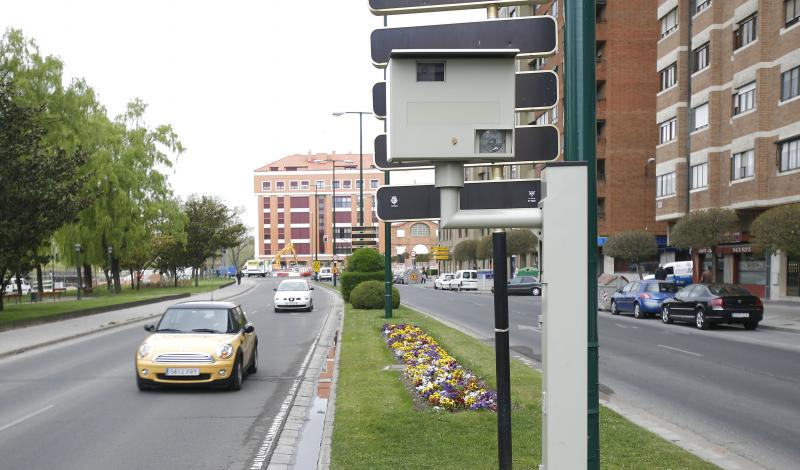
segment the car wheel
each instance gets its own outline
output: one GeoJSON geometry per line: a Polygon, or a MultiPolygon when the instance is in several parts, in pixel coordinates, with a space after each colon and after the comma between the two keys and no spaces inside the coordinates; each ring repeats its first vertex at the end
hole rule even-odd
{"type": "Polygon", "coordinates": [[[670,315],[669,308],[668,306],[662,306],[662,310],[661,317],[663,323],[668,324],[672,324],[673,320],[670,315]]]}
{"type": "Polygon", "coordinates": [[[137,373],[136,377],[136,381],[137,387],[139,391],[147,391],[152,390],[152,387],[148,380],[141,379],[137,373]]]}
{"type": "Polygon", "coordinates": [[[620,312],[619,311],[617,308],[616,302],[613,300],[611,302],[611,314],[614,315],[619,315],[620,312]]]}
{"type": "Polygon", "coordinates": [[[229,379],[228,386],[229,390],[233,391],[237,391],[241,389],[242,385],[243,377],[243,373],[242,360],[241,355],[237,355],[231,375],[229,379]]]}
{"type": "Polygon", "coordinates": [[[281,310],[279,308],[275,307],[274,310],[275,313],[279,313],[281,310]]]}
{"type": "Polygon", "coordinates": [[[540,296],[541,294],[541,289],[537,287],[534,287],[531,292],[532,295],[535,296],[540,296]]]}
{"type": "Polygon", "coordinates": [[[644,317],[643,313],[641,311],[639,302],[635,302],[634,305],[633,315],[635,319],[640,319],[644,317]]]}
{"type": "Polygon", "coordinates": [[[307,312],[311,312],[313,309],[313,302],[310,302],[308,309],[307,307],[307,312]]]}
{"type": "Polygon", "coordinates": [[[696,313],[695,319],[696,321],[696,327],[699,329],[704,330],[708,329],[709,325],[707,319],[705,318],[705,314],[704,310],[700,309],[698,309],[696,313]]]}
{"type": "Polygon", "coordinates": [[[753,330],[757,329],[759,322],[757,321],[749,321],[744,323],[744,328],[748,330],[753,330]]]}
{"type": "Polygon", "coordinates": [[[249,374],[253,374],[257,372],[258,364],[258,344],[257,341],[254,345],[254,347],[250,364],[247,369],[247,373],[249,374]]]}

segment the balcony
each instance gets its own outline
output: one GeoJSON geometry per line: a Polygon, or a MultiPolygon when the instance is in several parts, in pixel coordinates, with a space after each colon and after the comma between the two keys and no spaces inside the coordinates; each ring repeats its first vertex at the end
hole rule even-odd
{"type": "Polygon", "coordinates": [[[596,120],[606,121],[606,110],[607,106],[606,103],[607,101],[604,96],[598,96],[596,103],[596,120]]]}

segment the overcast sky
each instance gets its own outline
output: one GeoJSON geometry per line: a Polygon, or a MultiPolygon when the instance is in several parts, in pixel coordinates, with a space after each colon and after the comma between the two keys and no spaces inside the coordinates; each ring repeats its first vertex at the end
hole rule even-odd
{"type": "MultiPolygon", "coordinates": [[[[63,59],[66,77],[82,77],[93,87],[113,119],[132,98],[141,98],[149,105],[146,117],[148,125],[172,124],[187,150],[178,160],[169,179],[176,194],[183,197],[193,194],[216,194],[230,205],[246,209],[245,224],[255,225],[256,202],[252,190],[252,170],[289,154],[310,152],[359,152],[357,115],[331,117],[333,111],[372,111],[371,85],[383,79],[383,72],[370,63],[369,32],[382,26],[384,18],[371,15],[366,1],[347,0],[275,1],[136,0],[22,0],[4,2],[0,22],[3,31],[10,27],[21,29],[27,38],[35,38],[42,53],[63,59]]],[[[444,23],[483,19],[486,12],[477,11],[389,17],[389,26],[444,23]]],[[[384,131],[382,121],[364,116],[364,153],[372,153],[374,136],[384,131]]],[[[392,182],[426,181],[427,175],[411,174],[394,176],[392,182]]]]}

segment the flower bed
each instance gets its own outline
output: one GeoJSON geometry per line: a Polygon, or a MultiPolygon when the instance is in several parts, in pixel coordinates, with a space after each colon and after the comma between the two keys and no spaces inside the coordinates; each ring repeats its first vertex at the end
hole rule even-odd
{"type": "Polygon", "coordinates": [[[426,401],[437,409],[441,408],[452,411],[462,409],[476,410],[481,409],[496,410],[497,397],[496,392],[490,389],[475,375],[461,366],[458,362],[436,343],[432,337],[426,334],[418,327],[408,324],[384,324],[383,334],[389,347],[395,356],[407,365],[404,374],[414,388],[426,401]]]}

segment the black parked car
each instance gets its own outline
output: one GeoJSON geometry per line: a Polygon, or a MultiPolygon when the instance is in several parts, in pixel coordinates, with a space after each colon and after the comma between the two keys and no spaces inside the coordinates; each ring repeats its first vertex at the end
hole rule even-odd
{"type": "Polygon", "coordinates": [[[663,302],[661,310],[661,315],[663,323],[671,323],[675,321],[694,322],[698,329],[706,329],[716,323],[742,323],[747,330],[755,330],[763,317],[763,305],[760,299],[739,286],[728,284],[693,284],[683,288],[674,297],[663,302]]]}
{"type": "MultiPolygon", "coordinates": [[[[507,290],[509,295],[514,294],[524,294],[536,296],[540,296],[542,291],[541,285],[535,277],[527,276],[519,276],[512,279],[507,282],[507,290]]],[[[494,287],[490,290],[494,293],[494,287]]]]}

